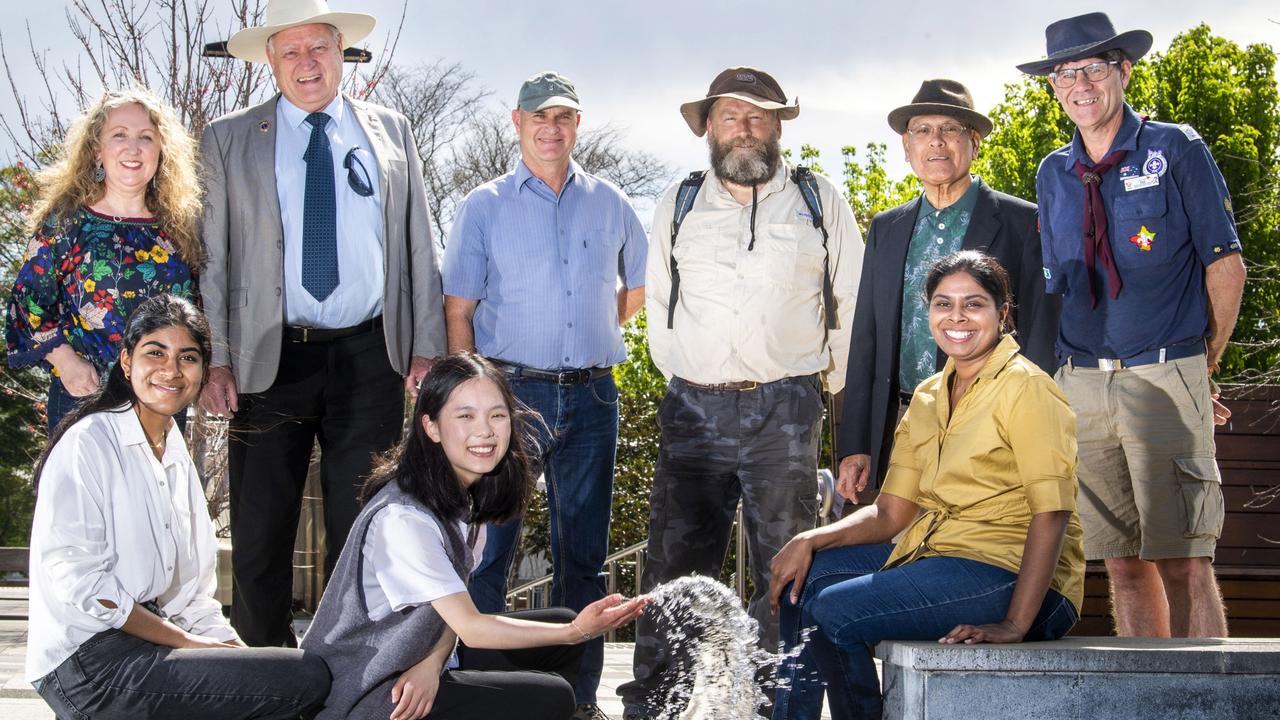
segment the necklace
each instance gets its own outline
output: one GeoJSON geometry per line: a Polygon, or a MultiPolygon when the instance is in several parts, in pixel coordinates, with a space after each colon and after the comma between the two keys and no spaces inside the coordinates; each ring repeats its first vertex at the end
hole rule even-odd
{"type": "Polygon", "coordinates": [[[166,432],[162,431],[158,439],[153,441],[142,422],[142,417],[135,404],[135,414],[138,418],[143,430],[144,436],[154,453],[161,453],[165,445],[166,432]]]}

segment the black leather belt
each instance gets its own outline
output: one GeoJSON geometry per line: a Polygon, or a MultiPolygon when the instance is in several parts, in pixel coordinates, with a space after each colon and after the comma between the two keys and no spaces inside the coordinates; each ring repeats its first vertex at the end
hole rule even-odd
{"type": "Polygon", "coordinates": [[[382,316],[380,315],[372,319],[355,326],[334,329],[299,326],[284,326],[283,333],[286,340],[305,343],[330,342],[362,334],[379,331],[382,327],[382,316]]]}
{"type": "Polygon", "coordinates": [[[495,366],[511,377],[521,377],[547,381],[562,385],[584,384],[612,373],[612,367],[573,369],[547,370],[538,369],[496,360],[491,360],[495,366]]]}
{"type": "Polygon", "coordinates": [[[1162,363],[1203,354],[1207,351],[1203,339],[1192,342],[1144,352],[1128,358],[1100,358],[1083,354],[1072,354],[1069,359],[1073,367],[1095,368],[1106,371],[1112,371],[1151,364],[1162,363]]]}

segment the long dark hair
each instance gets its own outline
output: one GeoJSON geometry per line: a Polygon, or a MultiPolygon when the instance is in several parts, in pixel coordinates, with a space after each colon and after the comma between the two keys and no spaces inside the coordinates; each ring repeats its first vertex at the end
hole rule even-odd
{"type": "Polygon", "coordinates": [[[1008,273],[995,258],[979,250],[962,250],[943,257],[933,264],[927,274],[925,282],[925,297],[926,303],[930,302],[933,294],[943,278],[962,271],[971,276],[982,288],[992,296],[998,313],[1007,306],[1007,310],[1003,316],[1000,330],[1002,334],[1014,334],[1015,330],[1012,324],[1013,311],[1015,306],[1008,273]]]}
{"type": "MultiPolygon", "coordinates": [[[[204,373],[201,379],[202,388],[212,359],[212,349],[209,323],[205,315],[189,301],[170,294],[161,294],[149,298],[135,308],[128,319],[121,344],[121,352],[127,351],[132,356],[136,348],[145,336],[168,327],[180,327],[187,330],[199,348],[203,362],[204,373]]],[[[105,380],[93,394],[88,396],[61,420],[52,433],[46,446],[36,462],[32,485],[38,488],[41,472],[52,450],[69,428],[81,419],[93,413],[117,411],[122,405],[131,408],[138,401],[130,381],[125,377],[118,355],[105,380]]]]}
{"type": "Polygon", "coordinates": [[[379,458],[372,473],[361,489],[360,502],[365,504],[386,484],[395,481],[400,489],[417,500],[443,522],[464,519],[471,523],[500,522],[516,516],[524,511],[533,488],[528,451],[533,442],[527,435],[531,423],[541,422],[538,415],[515,399],[505,378],[492,364],[473,352],[456,353],[435,364],[422,384],[409,426],[396,446],[379,458]],[[510,412],[511,436],[507,452],[493,469],[468,488],[463,487],[441,445],[426,434],[422,420],[425,416],[436,420],[452,393],[463,383],[478,377],[487,377],[498,387],[510,412]]]}

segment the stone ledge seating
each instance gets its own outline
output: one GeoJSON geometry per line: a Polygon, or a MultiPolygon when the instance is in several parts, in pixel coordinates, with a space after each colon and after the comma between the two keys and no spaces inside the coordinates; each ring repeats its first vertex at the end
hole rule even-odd
{"type": "Polygon", "coordinates": [[[942,646],[934,642],[882,642],[875,651],[883,663],[884,717],[902,720],[1037,718],[1097,720],[1112,718],[1139,720],[1261,719],[1280,718],[1280,639],[1168,639],[1093,637],[1069,637],[1058,641],[997,645],[942,646]]]}

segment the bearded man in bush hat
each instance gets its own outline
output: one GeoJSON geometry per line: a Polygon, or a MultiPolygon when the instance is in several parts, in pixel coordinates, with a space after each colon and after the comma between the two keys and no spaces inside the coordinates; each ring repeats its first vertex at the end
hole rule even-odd
{"type": "Polygon", "coordinates": [[[344,48],[371,33],[375,19],[363,13],[331,12],[324,0],[269,0],[263,26],[243,29],[230,39],[227,50],[238,59],[269,64],[280,93],[263,104],[217,118],[204,132],[200,146],[207,187],[202,234],[210,258],[199,285],[214,339],[213,363],[200,404],[214,416],[230,417],[229,462],[233,578],[232,623],[248,645],[295,645],[291,627],[293,552],[301,498],[314,442],[320,441],[328,577],[359,509],[356,496],[376,454],[391,447],[400,434],[406,391],[413,396],[435,357],[445,354],[445,333],[442,298],[419,157],[408,120],[401,113],[340,94],[344,48]]]}
{"type": "Polygon", "coordinates": [[[894,430],[918,383],[941,370],[947,357],[937,349],[928,327],[928,307],[923,295],[923,280],[933,262],[960,249],[979,249],[995,257],[1009,274],[1016,304],[1012,319],[1022,353],[1051,374],[1056,368],[1053,348],[1057,330],[1057,298],[1045,299],[1036,206],[1028,202],[994,190],[969,172],[984,137],[992,131],[992,121],[974,109],[968,88],[952,79],[925,80],[911,102],[888,113],[888,124],[901,138],[906,158],[924,188],[920,196],[905,204],[878,214],[870,224],[852,333],[842,415],[836,449],[841,459],[837,491],[857,501],[859,492],[876,487],[885,476],[894,430]]]}
{"type": "Polygon", "coordinates": [[[1151,47],[1153,37],[1143,29],[1117,34],[1105,13],[1091,13],[1055,22],[1046,29],[1047,58],[1017,66],[1029,74],[1047,76],[1063,109],[1077,127],[1071,143],[1044,158],[1036,176],[1047,292],[1063,294],[1056,377],[1077,415],[1081,517],[1087,558],[1106,560],[1117,630],[1122,635],[1222,637],[1228,629],[1211,562],[1225,513],[1214,451],[1213,426],[1225,422],[1231,413],[1217,401],[1211,380],[1237,319],[1245,273],[1228,190],[1203,138],[1190,126],[1150,121],[1134,112],[1123,97],[1134,65],[1151,47]]]}
{"type": "MultiPolygon", "coordinates": [[[[768,608],[769,561],[795,533],[812,527],[816,517],[816,474],[824,391],[837,392],[842,386],[862,252],[857,226],[844,195],[825,178],[789,166],[781,157],[782,121],[796,118],[800,108],[767,72],[736,66],[717,75],[705,97],[682,105],[681,114],[694,135],[707,138],[712,168],[670,188],[654,213],[645,287],[651,358],[670,381],[659,414],[661,433],[651,500],[649,550],[641,584],[646,592],[662,582],[695,572],[716,578],[723,562],[738,500],[742,500],[754,592],[747,610],[759,622],[762,646],[776,648],[777,625],[768,608]]],[[[657,717],[679,701],[670,694],[676,668],[689,665],[657,633],[653,619],[642,617],[637,628],[635,680],[619,688],[629,718],[657,717]]]]}

